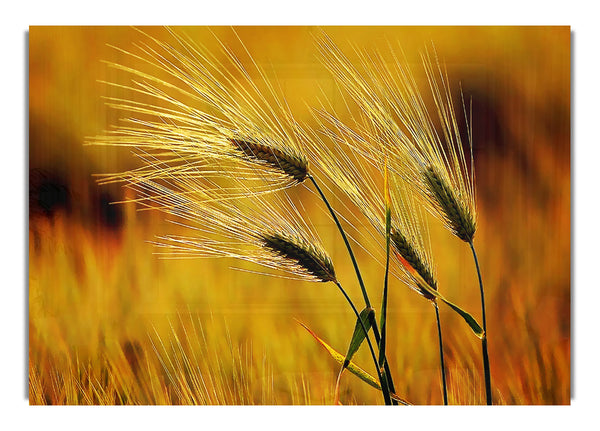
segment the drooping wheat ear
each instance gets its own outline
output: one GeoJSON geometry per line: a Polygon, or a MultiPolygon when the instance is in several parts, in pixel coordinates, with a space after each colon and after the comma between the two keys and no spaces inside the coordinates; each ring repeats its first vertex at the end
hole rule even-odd
{"type": "Polygon", "coordinates": [[[476,229],[476,224],[472,214],[467,206],[460,203],[453,190],[432,165],[428,165],[423,172],[423,176],[432,200],[444,216],[444,220],[448,228],[460,239],[468,243],[472,242],[476,229]]]}
{"type": "Polygon", "coordinates": [[[279,233],[267,233],[262,238],[264,247],[281,257],[294,261],[303,270],[317,278],[320,282],[336,281],[335,271],[330,258],[316,246],[308,243],[298,237],[294,237],[279,233]]]}
{"type": "MultiPolygon", "coordinates": [[[[323,62],[343,89],[359,107],[368,125],[362,128],[363,139],[355,140],[351,143],[352,149],[375,163],[385,154],[389,155],[390,170],[402,177],[432,214],[443,221],[447,221],[446,209],[451,208],[441,204],[425,177],[428,167],[433,167],[435,176],[428,175],[437,184],[435,189],[447,204],[454,201],[458,216],[464,216],[461,229],[455,230],[456,223],[445,223],[447,227],[461,239],[472,238],[476,227],[476,210],[472,137],[464,101],[461,97],[466,126],[463,130],[456,119],[460,113],[456,108],[447,71],[440,62],[434,49],[431,55],[427,50],[421,55],[430,98],[426,97],[408,64],[408,60],[392,50],[386,54],[356,50],[359,62],[352,62],[329,38],[323,37],[320,42],[323,62]],[[465,135],[468,140],[469,153],[462,147],[465,135]],[[441,191],[444,184],[452,193],[441,191]]],[[[402,53],[402,48],[398,47],[397,52],[402,53]]],[[[451,219],[458,221],[455,215],[451,219]]]]}
{"type": "Polygon", "coordinates": [[[204,188],[193,178],[188,181],[178,177],[174,188],[142,178],[133,177],[128,185],[137,197],[133,201],[145,208],[159,210],[170,216],[177,233],[158,237],[154,243],[159,249],[158,254],[165,258],[230,258],[252,263],[287,275],[268,272],[264,274],[291,279],[314,282],[335,281],[335,274],[331,261],[312,225],[285,190],[271,194],[256,193],[245,184],[245,179],[232,179],[232,186],[239,190],[244,197],[233,199],[223,199],[220,189],[204,188]]]}
{"type": "Polygon", "coordinates": [[[290,149],[282,150],[274,147],[267,144],[252,140],[231,138],[230,141],[235,148],[243,153],[245,157],[262,162],[274,169],[279,170],[291,177],[298,183],[302,182],[307,178],[308,172],[308,162],[304,156],[297,154],[290,149]]]}
{"type": "MultiPolygon", "coordinates": [[[[437,282],[428,266],[421,257],[420,254],[404,235],[400,232],[394,229],[391,234],[391,240],[395,250],[425,281],[432,288],[437,290],[437,282]]],[[[433,300],[435,297],[423,289],[419,289],[419,292],[428,299],[433,300]]]]}
{"type": "Polygon", "coordinates": [[[115,48],[121,59],[117,62],[108,62],[108,66],[115,69],[114,81],[105,82],[108,91],[107,105],[117,111],[121,117],[119,123],[103,134],[88,139],[88,144],[133,148],[142,164],[133,171],[103,175],[101,182],[127,182],[133,177],[161,183],[176,190],[178,182],[195,180],[220,191],[223,198],[243,197],[243,190],[220,186],[233,178],[244,178],[256,192],[268,193],[294,186],[307,177],[307,164],[303,154],[302,143],[297,139],[293,115],[276,79],[268,75],[253,58],[242,41],[233,30],[227,45],[216,38],[217,50],[210,50],[177,31],[167,29],[164,37],[153,37],[141,30],[143,40],[130,49],[115,48]]]}

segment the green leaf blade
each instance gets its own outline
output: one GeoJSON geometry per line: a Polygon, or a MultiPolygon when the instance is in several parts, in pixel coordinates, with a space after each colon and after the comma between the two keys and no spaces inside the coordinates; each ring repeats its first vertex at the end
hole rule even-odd
{"type": "Polygon", "coordinates": [[[346,368],[352,358],[366,338],[367,334],[364,330],[369,331],[374,320],[374,309],[370,307],[367,307],[361,311],[357,320],[345,359],[343,364],[343,368],[346,368]]]}
{"type": "Polygon", "coordinates": [[[429,293],[443,302],[460,315],[463,319],[468,325],[475,335],[479,338],[483,338],[485,334],[482,328],[474,317],[470,314],[455,304],[451,302],[441,295],[437,290],[433,289],[425,283],[419,283],[419,287],[423,288],[425,290],[429,293]]]}

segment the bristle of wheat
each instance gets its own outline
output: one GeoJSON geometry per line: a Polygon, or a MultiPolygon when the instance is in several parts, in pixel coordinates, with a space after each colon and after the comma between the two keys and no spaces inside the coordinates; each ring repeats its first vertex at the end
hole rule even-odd
{"type": "Polygon", "coordinates": [[[264,247],[270,251],[281,257],[291,260],[321,282],[336,281],[335,272],[330,258],[322,252],[318,250],[316,246],[308,244],[301,240],[277,233],[264,234],[262,238],[264,247]]]}
{"type": "MultiPolygon", "coordinates": [[[[415,248],[402,233],[396,230],[392,230],[391,235],[391,240],[394,248],[399,255],[421,276],[430,287],[437,290],[437,283],[432,273],[427,264],[426,265],[415,248]]],[[[433,295],[423,289],[419,289],[422,295],[429,299],[434,299],[433,295]]]]}
{"type": "Polygon", "coordinates": [[[262,162],[279,171],[289,176],[299,183],[303,182],[306,178],[308,174],[308,163],[306,159],[301,156],[292,153],[288,151],[284,151],[269,145],[251,140],[235,139],[229,139],[234,148],[242,153],[244,157],[253,160],[262,162]]]}
{"type": "Polygon", "coordinates": [[[473,216],[466,206],[461,204],[450,186],[442,177],[432,165],[425,167],[423,174],[427,188],[434,201],[442,211],[448,225],[457,237],[466,242],[472,242],[476,230],[476,226],[473,216]]]}

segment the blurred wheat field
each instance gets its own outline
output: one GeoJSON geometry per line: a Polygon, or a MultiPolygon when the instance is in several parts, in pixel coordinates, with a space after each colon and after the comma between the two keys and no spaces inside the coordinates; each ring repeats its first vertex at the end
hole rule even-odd
{"type": "MultiPolygon", "coordinates": [[[[124,60],[109,44],[126,49],[143,38],[135,29],[120,27],[31,27],[29,35],[29,151],[30,155],[29,284],[29,401],[38,404],[332,404],[338,366],[297,322],[302,321],[340,352],[346,348],[356,320],[335,288],[327,284],[292,281],[229,269],[233,266],[255,272],[257,267],[228,260],[159,260],[148,241],[177,229],[161,213],[136,211],[134,204],[110,205],[129,196],[119,186],[98,186],[91,174],[120,171],[136,166],[128,151],[83,146],[84,138],[98,134],[118,121],[117,113],[105,107],[102,96],[113,95],[101,82],[121,79],[101,61],[124,60]]],[[[419,64],[418,51],[432,41],[449,70],[450,79],[473,103],[473,128],[479,225],[475,239],[486,288],[488,332],[494,399],[498,404],[569,404],[571,384],[570,326],[570,35],[568,27],[333,27],[324,29],[338,43],[383,50],[389,41],[401,43],[409,61],[419,64]]],[[[336,107],[342,104],[332,79],[315,58],[314,38],[319,29],[306,27],[238,27],[179,29],[210,50],[217,49],[216,38],[240,51],[240,39],[256,61],[280,87],[297,118],[311,121],[307,106],[325,94],[336,107]]],[[[396,281],[390,286],[388,353],[397,393],[414,404],[441,404],[435,321],[427,302],[396,281]]],[[[450,404],[484,404],[483,379],[478,342],[456,315],[441,307],[450,404]]],[[[445,294],[479,318],[479,294],[470,252],[433,219],[431,239],[439,280],[445,294]]],[[[309,189],[300,185],[289,193],[302,202],[332,258],[340,279],[353,298],[361,297],[348,256],[323,205],[309,189]]],[[[342,381],[340,398],[344,404],[380,404],[380,393],[348,374],[342,381]]],[[[383,277],[382,264],[360,250],[357,257],[374,304],[379,304],[383,277]]],[[[366,349],[359,351],[355,362],[373,372],[366,349]]],[[[332,195],[332,204],[339,210],[350,204],[332,195]]],[[[151,35],[166,37],[164,28],[146,28],[151,35]]],[[[354,236],[370,229],[356,221],[354,236]]],[[[360,221],[358,213],[345,213],[346,218],[360,221]]]]}

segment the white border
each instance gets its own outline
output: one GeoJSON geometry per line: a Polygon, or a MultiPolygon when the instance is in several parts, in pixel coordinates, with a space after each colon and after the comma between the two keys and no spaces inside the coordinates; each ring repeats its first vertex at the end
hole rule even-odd
{"type": "Polygon", "coordinates": [[[596,351],[598,335],[596,320],[599,287],[595,273],[598,239],[597,182],[598,156],[598,40],[597,12],[590,6],[573,6],[574,2],[554,1],[535,2],[505,0],[501,2],[465,1],[406,2],[306,0],[287,4],[283,1],[142,1],[130,2],[109,0],[96,3],[69,1],[26,1],[4,5],[2,24],[2,98],[0,119],[2,123],[2,212],[4,232],[0,313],[3,338],[0,372],[2,422],[20,429],[97,429],[134,427],[138,429],[208,428],[271,429],[365,429],[382,424],[390,428],[497,429],[535,427],[539,429],[583,428],[583,424],[598,422],[592,415],[597,407],[599,378],[596,351]],[[572,143],[573,203],[573,306],[574,342],[573,363],[576,397],[568,407],[456,407],[452,408],[418,407],[400,410],[370,407],[357,408],[307,407],[204,407],[200,408],[156,407],[125,408],[71,407],[29,407],[24,392],[26,328],[24,324],[27,304],[23,286],[26,281],[26,222],[25,205],[26,155],[24,148],[27,113],[26,33],[28,26],[46,24],[126,25],[133,24],[258,24],[453,25],[571,25],[574,33],[573,56],[573,139],[572,143]]]}

